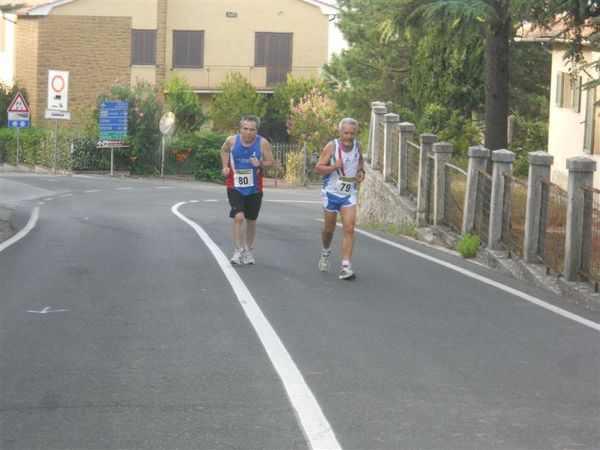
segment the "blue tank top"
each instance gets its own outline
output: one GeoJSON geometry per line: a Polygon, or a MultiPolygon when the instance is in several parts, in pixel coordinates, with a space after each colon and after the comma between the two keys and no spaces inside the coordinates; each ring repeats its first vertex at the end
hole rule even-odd
{"type": "Polygon", "coordinates": [[[258,135],[252,145],[248,146],[243,145],[239,133],[235,139],[235,143],[230,153],[229,166],[230,164],[230,173],[227,182],[227,187],[235,189],[244,195],[254,194],[263,190],[263,174],[261,169],[251,165],[250,158],[253,156],[259,159],[262,158],[261,144],[262,136],[258,135]]]}

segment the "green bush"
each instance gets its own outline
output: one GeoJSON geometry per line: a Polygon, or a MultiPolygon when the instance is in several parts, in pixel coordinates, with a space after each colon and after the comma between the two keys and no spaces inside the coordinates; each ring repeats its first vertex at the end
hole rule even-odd
{"type": "Polygon", "coordinates": [[[202,150],[195,153],[194,160],[194,164],[196,168],[195,176],[196,180],[224,183],[225,180],[221,174],[221,165],[220,150],[212,149],[207,150],[202,150]]]}
{"type": "Polygon", "coordinates": [[[462,235],[456,246],[456,250],[465,258],[470,258],[476,255],[480,245],[480,239],[478,235],[474,234],[467,233],[462,235]]]}

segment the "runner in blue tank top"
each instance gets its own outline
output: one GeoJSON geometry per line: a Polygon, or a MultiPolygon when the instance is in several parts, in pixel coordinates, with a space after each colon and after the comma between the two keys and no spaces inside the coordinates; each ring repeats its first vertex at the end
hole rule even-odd
{"type": "Polygon", "coordinates": [[[319,270],[326,272],[330,270],[330,248],[337,220],[338,211],[342,217],[343,229],[343,234],[341,254],[341,266],[339,278],[345,280],[356,280],[356,275],[352,269],[351,260],[354,244],[354,230],[357,213],[357,203],[356,184],[362,182],[365,176],[364,163],[360,144],[355,140],[358,124],[356,120],[351,118],[345,118],[340,121],[338,128],[339,138],[332,141],[325,146],[317,162],[315,169],[318,174],[323,175],[323,181],[321,192],[324,216],[324,225],[321,233],[323,246],[319,263],[319,270]]]}
{"type": "Polygon", "coordinates": [[[264,167],[272,167],[274,162],[269,142],[257,133],[260,125],[260,118],[248,115],[243,117],[240,122],[240,130],[239,134],[228,137],[221,148],[222,175],[227,177],[227,195],[231,207],[230,217],[234,219],[233,227],[234,231],[235,249],[230,262],[235,265],[242,264],[254,264],[253,244],[255,233],[256,221],[261,207],[263,192],[263,175],[264,167]]]}

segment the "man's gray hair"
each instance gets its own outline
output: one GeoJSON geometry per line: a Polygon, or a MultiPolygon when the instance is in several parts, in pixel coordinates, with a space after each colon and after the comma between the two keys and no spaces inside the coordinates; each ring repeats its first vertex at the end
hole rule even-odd
{"type": "Polygon", "coordinates": [[[240,123],[240,129],[243,125],[243,123],[248,121],[253,122],[256,124],[256,128],[258,129],[260,127],[261,121],[259,117],[254,115],[245,115],[241,118],[240,123]]]}
{"type": "Polygon", "coordinates": [[[348,124],[352,125],[356,128],[354,129],[358,129],[358,121],[353,118],[347,117],[345,118],[344,118],[340,121],[338,126],[338,130],[341,130],[343,126],[343,125],[348,124]]]}

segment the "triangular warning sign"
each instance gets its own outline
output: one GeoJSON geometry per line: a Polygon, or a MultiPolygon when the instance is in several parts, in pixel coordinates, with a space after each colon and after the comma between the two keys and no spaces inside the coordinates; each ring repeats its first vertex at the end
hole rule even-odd
{"type": "Polygon", "coordinates": [[[20,92],[19,91],[11,103],[7,111],[8,112],[25,112],[29,114],[30,110],[25,100],[20,92]]]}

